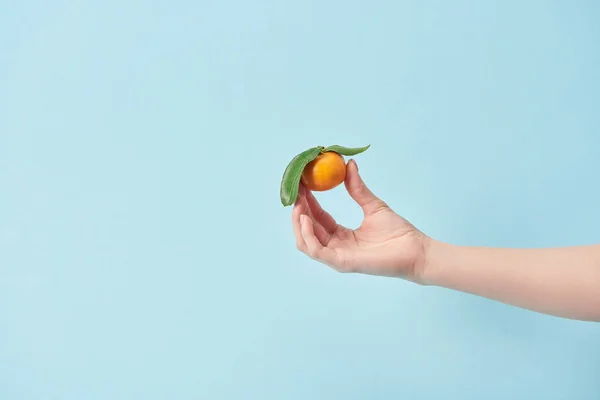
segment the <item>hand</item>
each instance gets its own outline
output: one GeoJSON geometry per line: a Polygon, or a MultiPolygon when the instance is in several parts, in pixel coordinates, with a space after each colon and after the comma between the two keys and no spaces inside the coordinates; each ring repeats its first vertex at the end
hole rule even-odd
{"type": "Polygon", "coordinates": [[[297,248],[312,258],[329,266],[340,272],[351,272],[387,276],[400,277],[419,283],[425,264],[425,251],[429,239],[406,220],[394,212],[389,206],[370,191],[360,177],[355,160],[350,160],[347,165],[347,170],[344,184],[349,194],[362,209],[364,214],[364,219],[359,228],[354,230],[339,225],[331,215],[323,210],[311,192],[301,185],[298,198],[294,206],[292,217],[297,248]]]}

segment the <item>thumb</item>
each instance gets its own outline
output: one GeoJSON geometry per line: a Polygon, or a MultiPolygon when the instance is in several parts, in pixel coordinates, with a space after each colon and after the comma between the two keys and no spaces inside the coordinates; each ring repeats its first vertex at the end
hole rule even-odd
{"type": "Polygon", "coordinates": [[[387,206],[383,201],[373,194],[363,181],[359,174],[357,165],[355,160],[352,159],[348,162],[346,171],[345,184],[346,189],[355,202],[362,208],[365,215],[371,214],[382,208],[387,206]]]}

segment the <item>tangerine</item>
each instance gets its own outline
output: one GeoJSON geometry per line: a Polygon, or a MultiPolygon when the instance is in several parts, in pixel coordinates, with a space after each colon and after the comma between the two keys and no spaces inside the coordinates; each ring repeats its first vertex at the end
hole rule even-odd
{"type": "Polygon", "coordinates": [[[340,184],[344,181],[346,173],[346,165],[343,156],[333,151],[327,151],[318,155],[314,160],[307,164],[302,173],[301,180],[302,184],[308,189],[312,191],[326,191],[332,189],[340,184]]]}

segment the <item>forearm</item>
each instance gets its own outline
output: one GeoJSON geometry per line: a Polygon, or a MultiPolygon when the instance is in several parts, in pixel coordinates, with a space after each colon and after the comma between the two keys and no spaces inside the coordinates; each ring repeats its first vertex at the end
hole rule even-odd
{"type": "Polygon", "coordinates": [[[427,247],[426,258],[422,279],[424,284],[444,287],[484,297],[531,310],[563,317],[575,319],[600,321],[600,245],[546,249],[504,249],[455,246],[431,240],[427,247]]]}

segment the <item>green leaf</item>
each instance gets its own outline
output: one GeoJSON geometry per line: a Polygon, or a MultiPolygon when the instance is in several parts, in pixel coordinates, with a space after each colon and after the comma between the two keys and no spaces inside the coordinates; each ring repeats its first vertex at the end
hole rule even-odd
{"type": "Polygon", "coordinates": [[[370,146],[370,145],[364,146],[366,147],[354,148],[349,148],[337,145],[331,145],[333,146],[329,146],[322,151],[324,152],[331,151],[346,156],[353,156],[361,153],[367,150],[370,146]]]}
{"type": "Polygon", "coordinates": [[[294,204],[298,195],[300,181],[302,173],[307,164],[314,160],[319,155],[324,148],[321,146],[317,146],[306,150],[294,157],[287,166],[281,181],[280,195],[282,206],[288,206],[294,204]]]}

